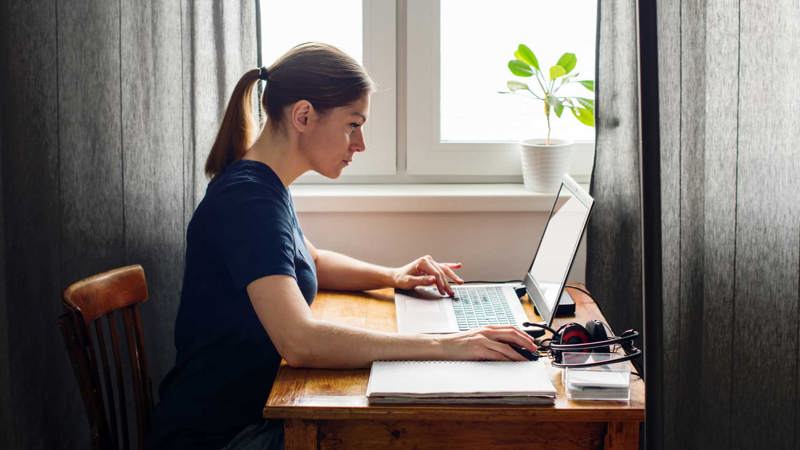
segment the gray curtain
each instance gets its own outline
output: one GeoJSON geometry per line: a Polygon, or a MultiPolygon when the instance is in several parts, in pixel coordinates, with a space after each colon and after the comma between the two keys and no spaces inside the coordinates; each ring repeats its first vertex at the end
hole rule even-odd
{"type": "Polygon", "coordinates": [[[639,185],[639,122],[636,0],[598,1],[597,102],[595,165],[589,190],[595,201],[587,232],[587,258],[586,283],[612,327],[618,333],[630,328],[642,329],[641,232],[639,185]]]}
{"type": "MultiPolygon", "coordinates": [[[[655,10],[653,29],[639,30],[657,36],[657,57],[643,59],[641,64],[657,64],[657,90],[643,92],[658,99],[642,97],[643,116],[657,111],[656,144],[642,149],[641,158],[626,146],[608,146],[603,134],[620,132],[607,129],[609,109],[625,108],[626,99],[607,95],[616,88],[638,92],[635,73],[626,82],[604,71],[603,53],[619,55],[636,34],[617,25],[609,30],[602,23],[617,20],[604,13],[622,3],[602,1],[598,78],[598,135],[597,164],[592,188],[599,204],[606,203],[606,214],[620,219],[601,225],[602,217],[591,223],[587,269],[589,287],[601,296],[614,291],[612,278],[630,279],[627,290],[633,301],[616,296],[602,305],[609,317],[641,317],[640,288],[639,230],[629,224],[630,210],[659,210],[655,217],[644,214],[643,230],[657,230],[659,242],[643,242],[652,252],[644,252],[644,272],[659,285],[648,286],[644,306],[651,328],[647,330],[649,367],[662,370],[647,374],[648,393],[647,448],[659,449],[798,448],[800,417],[800,307],[800,211],[799,192],[800,102],[793,82],[800,69],[800,4],[792,0],[764,2],[666,0],[646,7],[655,10]],[[656,209],[650,204],[638,205],[636,196],[628,191],[628,184],[640,184],[644,192],[657,192],[661,199],[656,209]],[[660,167],[657,178],[638,177],[637,164],[647,168],[660,167]],[[627,240],[614,228],[629,227],[627,240]],[[616,39],[603,39],[603,32],[616,39]]],[[[636,121],[617,122],[633,135],[636,121]]]]}
{"type": "MultiPolygon", "coordinates": [[[[14,448],[11,439],[11,435],[7,432],[11,427],[10,418],[11,420],[9,400],[10,393],[8,360],[9,361],[6,296],[5,259],[5,244],[3,204],[2,161],[0,156],[0,363],[0,408],[0,429],[2,433],[0,437],[0,448],[14,448]]],[[[0,155],[2,155],[5,149],[4,143],[5,139],[4,124],[0,119],[0,155]]],[[[0,103],[5,104],[5,97],[0,91],[0,103]]],[[[4,80],[0,74],[0,85],[4,85],[4,80]]],[[[0,19],[0,25],[4,25],[5,20],[0,19]]]]}
{"type": "Polygon", "coordinates": [[[4,289],[0,311],[0,356],[6,356],[0,376],[0,400],[8,405],[0,416],[1,434],[11,444],[2,448],[87,448],[88,430],[84,409],[56,322],[61,311],[60,294],[66,285],[92,274],[125,264],[143,264],[150,289],[150,300],[143,308],[145,343],[155,387],[174,362],[173,328],[182,278],[185,228],[206,183],[201,171],[229,94],[242,72],[256,65],[255,2],[138,0],[122,2],[88,1],[51,2],[11,0],[2,3],[2,129],[2,180],[0,264],[4,289]]]}
{"type": "Polygon", "coordinates": [[[794,85],[800,66],[800,5],[797,1],[751,2],[721,1],[693,2],[673,0],[660,3],[658,10],[661,147],[663,318],[663,366],[675,372],[662,380],[665,402],[663,432],[665,448],[799,448],[800,439],[797,433],[799,412],[798,341],[798,278],[800,274],[800,206],[798,199],[800,104],[794,85]]]}

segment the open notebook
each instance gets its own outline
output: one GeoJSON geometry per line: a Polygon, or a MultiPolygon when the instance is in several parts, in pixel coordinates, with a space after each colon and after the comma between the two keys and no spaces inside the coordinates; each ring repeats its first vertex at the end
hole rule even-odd
{"type": "Polygon", "coordinates": [[[367,396],[370,403],[485,403],[508,404],[553,404],[556,394],[556,390],[551,381],[546,367],[542,361],[511,362],[493,361],[480,362],[474,361],[375,361],[372,365],[367,391],[367,396]]]}

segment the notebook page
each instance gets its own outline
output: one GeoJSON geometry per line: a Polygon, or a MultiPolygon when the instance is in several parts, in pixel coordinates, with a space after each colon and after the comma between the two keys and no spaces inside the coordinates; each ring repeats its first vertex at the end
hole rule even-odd
{"type": "Polygon", "coordinates": [[[498,396],[541,396],[554,397],[556,392],[545,366],[541,361],[514,362],[506,361],[377,361],[373,363],[366,396],[467,397],[498,396]]]}

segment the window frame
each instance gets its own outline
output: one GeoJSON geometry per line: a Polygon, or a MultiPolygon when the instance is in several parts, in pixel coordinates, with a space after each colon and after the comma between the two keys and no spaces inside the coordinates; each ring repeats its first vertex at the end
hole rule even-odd
{"type": "MultiPolygon", "coordinates": [[[[454,175],[479,175],[514,176],[521,180],[521,167],[518,142],[477,142],[441,141],[441,108],[440,77],[440,0],[407,0],[407,28],[416,31],[406,35],[406,49],[416,49],[408,59],[405,72],[407,76],[406,103],[408,107],[406,115],[417,119],[408,123],[406,129],[406,157],[408,174],[420,175],[439,175],[445,170],[454,175]]],[[[576,140],[572,157],[571,174],[581,181],[589,177],[592,164],[586,163],[593,160],[594,140],[576,140]]]]}
{"type": "Polygon", "coordinates": [[[397,9],[395,0],[362,0],[362,39],[363,63],[377,87],[370,99],[370,114],[364,132],[369,151],[359,154],[347,171],[348,179],[330,180],[314,172],[309,172],[298,178],[297,182],[304,184],[317,184],[329,182],[347,182],[347,180],[367,176],[390,182],[397,171],[396,157],[397,153],[397,66],[396,49],[397,9]]]}
{"type": "MultiPolygon", "coordinates": [[[[300,184],[406,184],[437,183],[460,184],[522,183],[519,147],[516,142],[461,142],[440,140],[440,15],[441,5],[439,0],[363,0],[363,63],[377,85],[377,90],[371,97],[369,120],[364,128],[368,151],[357,156],[351,166],[335,181],[313,172],[306,173],[295,181],[300,184]]],[[[588,182],[593,168],[595,140],[576,140],[569,172],[578,182],[588,182]]]]}

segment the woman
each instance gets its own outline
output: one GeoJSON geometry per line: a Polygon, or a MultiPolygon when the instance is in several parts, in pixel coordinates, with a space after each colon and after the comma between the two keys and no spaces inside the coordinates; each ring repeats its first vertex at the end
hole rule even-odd
{"type": "Polygon", "coordinates": [[[357,154],[366,150],[362,127],[369,117],[369,99],[374,85],[362,67],[346,54],[329,45],[310,43],[294,48],[269,67],[246,72],[235,88],[205,167],[211,182],[188,227],[185,275],[175,334],[177,352],[176,365],[161,384],[160,403],[155,411],[150,446],[161,448],[278,448],[282,446],[281,422],[264,422],[260,415],[282,357],[290,366],[317,368],[362,368],[377,360],[429,359],[446,360],[524,360],[509,344],[536,348],[529,336],[512,327],[488,327],[445,336],[402,335],[369,331],[313,319],[309,307],[318,289],[365,290],[385,287],[406,288],[433,284],[444,294],[452,294],[449,282],[464,283],[453,271],[461,265],[440,263],[425,255],[400,268],[379,267],[330,251],[315,248],[301,231],[287,187],[309,169],[335,179],[357,154]],[[268,120],[259,135],[251,114],[252,90],[260,78],[267,81],[262,103],[268,120]]]}

